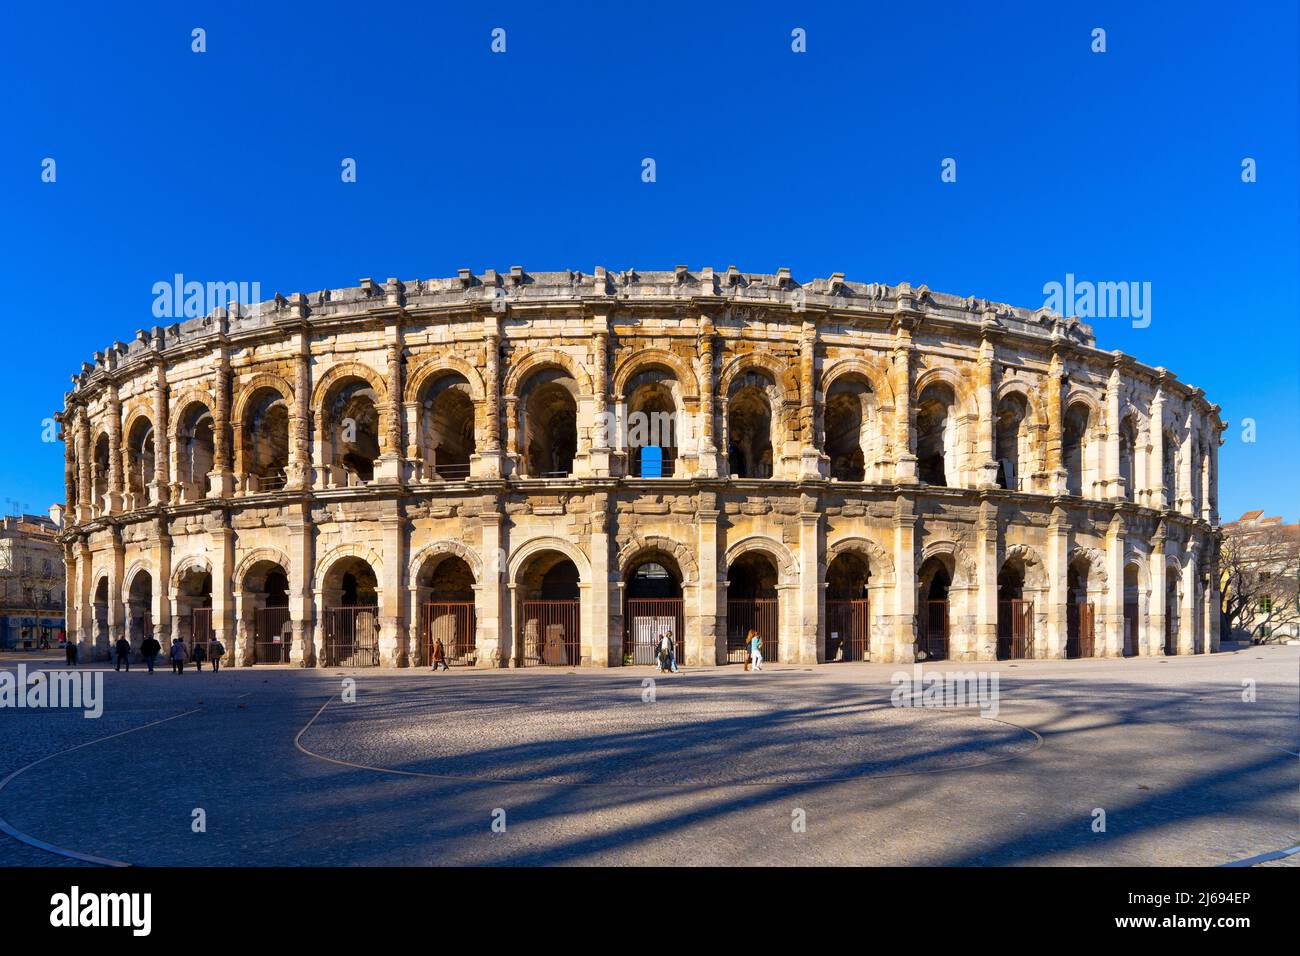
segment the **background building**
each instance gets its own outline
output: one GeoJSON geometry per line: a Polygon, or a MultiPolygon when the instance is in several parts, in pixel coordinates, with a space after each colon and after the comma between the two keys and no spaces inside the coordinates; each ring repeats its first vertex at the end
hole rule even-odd
{"type": "Polygon", "coordinates": [[[1300,639],[1300,524],[1285,525],[1280,517],[1265,517],[1262,509],[1246,512],[1236,521],[1224,524],[1220,566],[1224,634],[1234,640],[1265,643],[1300,639]]]}
{"type": "Polygon", "coordinates": [[[613,664],[648,659],[644,644],[671,629],[689,665],[735,662],[750,626],[762,632],[769,659],[805,663],[844,659],[1056,657],[1207,652],[1218,645],[1217,454],[1224,423],[1200,390],[1124,355],[1097,349],[1091,328],[1061,316],[910,287],[722,271],[526,273],[512,270],[281,296],[243,314],[222,310],[113,344],[78,373],[61,415],[66,451],[68,600],[77,641],[101,656],[117,637],[204,640],[216,633],[238,663],[422,664],[438,639],[455,664],[613,664]],[[666,435],[637,427],[646,420],[672,423],[666,435]]]}
{"type": "Polygon", "coordinates": [[[0,529],[0,649],[38,648],[43,638],[55,646],[64,636],[65,579],[62,548],[55,537],[62,525],[63,509],[57,505],[52,507],[50,517],[25,514],[4,517],[0,529]]]}

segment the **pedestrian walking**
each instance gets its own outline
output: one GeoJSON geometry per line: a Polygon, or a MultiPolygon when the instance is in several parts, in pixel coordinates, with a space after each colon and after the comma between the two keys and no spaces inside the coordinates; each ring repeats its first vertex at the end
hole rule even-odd
{"type": "Polygon", "coordinates": [[[161,644],[151,635],[141,643],[141,654],[146,664],[149,673],[154,673],[155,665],[157,657],[161,652],[161,644]]]}
{"type": "Polygon", "coordinates": [[[449,670],[449,666],[446,661],[445,656],[445,651],[442,640],[439,637],[434,643],[432,657],[432,669],[436,672],[440,665],[444,670],[449,670]]]}
{"type": "Polygon", "coordinates": [[[115,666],[115,670],[120,671],[124,664],[128,673],[129,671],[129,663],[130,643],[123,637],[116,641],[114,647],[116,659],[115,666]]]}
{"type": "Polygon", "coordinates": [[[202,664],[207,660],[207,651],[204,644],[200,642],[196,642],[193,646],[191,654],[197,671],[202,672],[202,664]]]}
{"type": "MultiPolygon", "coordinates": [[[[666,663],[667,669],[673,673],[679,673],[676,658],[676,645],[672,631],[668,631],[660,637],[660,652],[662,660],[666,663]]],[[[661,665],[661,670],[665,669],[661,665]]]]}
{"type": "Polygon", "coordinates": [[[210,645],[209,652],[213,674],[219,672],[221,662],[226,652],[224,645],[218,640],[213,640],[210,645]]]}
{"type": "Polygon", "coordinates": [[[170,650],[170,660],[171,658],[174,673],[183,674],[186,654],[184,645],[180,638],[174,638],[170,650]]]}
{"type": "Polygon", "coordinates": [[[748,633],[748,639],[750,654],[750,669],[754,671],[761,671],[763,659],[761,648],[761,637],[756,629],[751,628],[748,633]]]}
{"type": "Polygon", "coordinates": [[[75,642],[69,640],[65,642],[65,656],[67,665],[76,667],[78,663],[78,648],[75,642]]]}

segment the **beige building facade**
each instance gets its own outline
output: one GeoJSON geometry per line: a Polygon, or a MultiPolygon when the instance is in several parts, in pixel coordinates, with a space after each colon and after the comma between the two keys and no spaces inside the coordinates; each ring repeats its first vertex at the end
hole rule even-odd
{"type": "Polygon", "coordinates": [[[648,647],[669,631],[689,667],[740,661],[750,627],[759,630],[766,657],[785,661],[1042,658],[1206,653],[1218,647],[1217,452],[1225,425],[1201,391],[1120,353],[1098,350],[1091,328],[1070,318],[917,288],[718,270],[530,273],[513,269],[288,296],[140,332],[82,365],[60,415],[66,448],[68,632],[86,654],[103,657],[116,638],[222,642],[236,664],[423,666],[433,658],[480,667],[648,663],[648,647]]]}

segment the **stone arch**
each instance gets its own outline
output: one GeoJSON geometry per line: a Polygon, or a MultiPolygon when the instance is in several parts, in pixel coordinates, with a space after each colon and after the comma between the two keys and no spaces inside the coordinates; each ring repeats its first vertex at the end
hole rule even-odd
{"type": "Polygon", "coordinates": [[[279,565],[288,577],[290,566],[288,555],[278,549],[262,547],[248,552],[237,564],[233,577],[233,584],[237,593],[241,587],[248,573],[257,563],[264,561],[279,565]]]}
{"type": "Polygon", "coordinates": [[[825,556],[819,567],[821,577],[824,581],[827,570],[833,561],[842,554],[857,552],[867,556],[874,584],[884,587],[892,587],[894,583],[894,566],[891,554],[874,541],[868,538],[856,536],[842,538],[827,546],[825,556]]]}
{"type": "MultiPolygon", "coordinates": [[[[766,372],[771,376],[784,403],[797,405],[799,401],[799,385],[796,366],[768,352],[751,352],[734,356],[725,364],[719,376],[717,393],[724,408],[728,400],[730,387],[733,381],[748,370],[756,368],[766,372]]],[[[773,415],[779,415],[780,409],[773,408],[773,415]]]]}
{"type": "Polygon", "coordinates": [[[477,403],[483,401],[485,394],[485,386],[481,375],[476,366],[460,357],[452,355],[419,356],[417,364],[408,367],[404,399],[406,403],[418,402],[422,391],[427,384],[448,373],[458,373],[464,377],[469,385],[471,400],[477,403]]]}
{"type": "Polygon", "coordinates": [[[535,372],[548,368],[561,368],[578,384],[580,396],[592,395],[592,387],[590,378],[584,367],[568,354],[557,349],[543,349],[527,354],[517,362],[512,362],[505,380],[503,395],[517,396],[520,386],[535,372]]]}
{"type": "Polygon", "coordinates": [[[553,536],[541,536],[524,541],[512,551],[507,566],[509,583],[519,584],[519,574],[530,558],[542,551],[555,551],[564,555],[572,561],[578,571],[581,584],[589,584],[591,580],[590,564],[586,555],[577,545],[567,539],[553,536]]]}
{"type": "Polygon", "coordinates": [[[916,377],[911,398],[913,407],[919,405],[920,397],[929,386],[937,384],[945,385],[951,389],[956,400],[957,412],[965,417],[977,416],[978,412],[973,393],[956,369],[945,366],[934,366],[920,372],[916,377]]]}
{"type": "Polygon", "coordinates": [[[743,538],[728,547],[724,557],[724,572],[741,556],[751,551],[761,551],[773,560],[777,568],[780,584],[787,585],[795,583],[797,579],[797,564],[788,548],[784,544],[766,535],[754,534],[743,538]]]}
{"type": "Polygon", "coordinates": [[[232,405],[230,420],[232,427],[242,423],[244,414],[249,402],[260,389],[268,388],[277,392],[288,406],[293,407],[295,398],[293,389],[289,382],[280,376],[267,372],[259,372],[251,377],[238,392],[232,405]]]}
{"type": "Polygon", "coordinates": [[[677,564],[683,578],[682,586],[694,585],[698,580],[698,566],[691,549],[677,540],[663,536],[652,535],[644,538],[635,536],[620,549],[617,559],[617,566],[621,577],[626,577],[635,561],[642,556],[655,552],[659,552],[671,556],[677,564]]]}
{"type": "Polygon", "coordinates": [[[1105,590],[1108,584],[1108,577],[1105,565],[1105,554],[1101,549],[1076,547],[1070,552],[1066,563],[1067,567],[1081,560],[1087,561],[1089,568],[1089,576],[1090,590],[1095,580],[1097,590],[1105,590]]]}
{"type": "MultiPolygon", "coordinates": [[[[137,401],[129,408],[124,416],[122,433],[124,443],[128,441],[134,427],[142,419],[148,423],[150,429],[156,432],[152,414],[151,404],[144,400],[137,401]]],[[[155,455],[160,451],[159,440],[155,436],[155,455]]]]}
{"type": "Polygon", "coordinates": [[[889,375],[882,362],[874,362],[855,357],[837,359],[822,369],[820,392],[825,395],[836,381],[843,376],[856,373],[865,378],[880,404],[893,406],[895,397],[889,375]]]}
{"type": "Polygon", "coordinates": [[[195,405],[200,405],[212,414],[215,405],[213,397],[207,388],[191,388],[182,392],[169,402],[169,439],[173,441],[177,438],[182,424],[188,413],[195,405]]]}
{"type": "Polygon", "coordinates": [[[382,590],[383,575],[382,558],[372,549],[360,544],[344,544],[335,547],[317,560],[313,582],[314,591],[323,590],[326,576],[335,564],[346,558],[356,558],[368,564],[378,583],[377,589],[382,590]]]}
{"type": "MultiPolygon", "coordinates": [[[[130,603],[130,592],[136,578],[141,572],[147,572],[153,579],[154,573],[150,560],[146,558],[136,558],[128,567],[122,578],[121,601],[126,604],[130,603]]],[[[156,582],[150,582],[156,587],[156,582]]]]}
{"type": "Polygon", "coordinates": [[[918,569],[930,558],[936,557],[949,566],[952,580],[950,586],[954,589],[976,587],[978,578],[974,559],[963,545],[950,539],[943,539],[930,542],[923,547],[916,565],[918,569]]]}
{"type": "Polygon", "coordinates": [[[1048,578],[1045,566],[1036,551],[1024,544],[1015,544],[1006,548],[999,563],[999,568],[1009,561],[1019,560],[1026,570],[1025,586],[1026,590],[1046,591],[1048,584],[1048,578]]]}
{"type": "Polygon", "coordinates": [[[173,594],[180,588],[182,578],[190,571],[196,570],[209,574],[213,573],[211,563],[207,556],[202,554],[186,556],[173,568],[169,586],[173,594]]]}
{"type": "Polygon", "coordinates": [[[1125,552],[1123,566],[1125,570],[1131,566],[1137,569],[1138,587],[1143,590],[1149,592],[1150,588],[1150,581],[1148,563],[1148,555],[1136,551],[1130,550],[1125,552]]]}
{"type": "Polygon", "coordinates": [[[325,401],[333,387],[343,380],[349,378],[358,378],[364,380],[375,391],[377,411],[382,414],[387,405],[388,389],[383,375],[372,367],[362,362],[352,360],[338,363],[325,370],[317,380],[312,391],[311,406],[314,414],[320,415],[325,401]]]}
{"type": "Polygon", "coordinates": [[[650,348],[652,349],[634,350],[618,364],[612,379],[613,394],[617,397],[622,397],[628,383],[635,374],[645,369],[656,365],[665,367],[670,370],[682,389],[683,397],[688,400],[699,399],[699,385],[698,378],[690,365],[677,355],[667,350],[650,348]]]}
{"type": "Polygon", "coordinates": [[[469,566],[477,583],[481,585],[483,581],[483,572],[482,561],[479,555],[461,542],[451,539],[439,539],[421,548],[411,559],[408,565],[408,582],[415,582],[422,566],[429,557],[437,555],[460,558],[469,566]]]}

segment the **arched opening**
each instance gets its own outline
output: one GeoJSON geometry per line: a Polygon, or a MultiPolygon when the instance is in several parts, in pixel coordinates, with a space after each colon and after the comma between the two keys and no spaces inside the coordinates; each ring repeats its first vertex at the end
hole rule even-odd
{"type": "Polygon", "coordinates": [[[207,653],[213,640],[212,580],[209,572],[203,568],[191,567],[181,574],[176,582],[175,596],[178,631],[173,631],[182,637],[192,657],[194,647],[199,644],[207,653]]]}
{"type": "Polygon", "coordinates": [[[420,646],[416,652],[419,656],[415,664],[426,664],[440,660],[448,666],[472,666],[477,663],[474,575],[469,563],[457,555],[434,554],[424,560],[415,578],[417,604],[420,609],[420,646]]]}
{"type": "Polygon", "coordinates": [[[630,378],[626,388],[628,464],[629,474],[641,478],[671,477],[675,471],[677,452],[676,422],[677,402],[675,391],[679,386],[672,372],[659,368],[646,368],[630,378]]]}
{"type": "Polygon", "coordinates": [[[844,552],[835,557],[827,567],[826,578],[826,607],[827,627],[825,661],[860,661],[869,659],[869,601],[868,592],[870,571],[867,559],[854,552],[844,552]]]}
{"type": "Polygon", "coordinates": [[[1087,558],[1080,556],[1070,563],[1067,572],[1067,631],[1066,658],[1092,657],[1096,655],[1095,640],[1095,605],[1091,600],[1090,586],[1091,566],[1087,558]]]}
{"type": "Polygon", "coordinates": [[[1121,424],[1119,431],[1119,464],[1120,476],[1123,482],[1123,495],[1125,500],[1132,501],[1136,500],[1136,464],[1137,430],[1132,416],[1126,416],[1121,424]]]}
{"type": "Polygon", "coordinates": [[[949,594],[952,584],[952,572],[944,557],[936,555],[925,560],[918,571],[918,600],[916,660],[945,660],[949,655],[949,594]]]}
{"type": "Polygon", "coordinates": [[[1065,417],[1063,431],[1062,460],[1066,475],[1066,492],[1071,495],[1082,496],[1090,489],[1087,479],[1090,471],[1088,439],[1089,420],[1090,416],[1088,407],[1082,403],[1074,403],[1068,410],[1065,417]]]}
{"type": "Polygon", "coordinates": [[[1131,563],[1125,566],[1124,575],[1124,620],[1123,653],[1125,657],[1137,656],[1140,648],[1140,601],[1141,593],[1138,567],[1131,563]]]}
{"type": "Polygon", "coordinates": [[[127,633],[126,637],[134,653],[138,651],[142,642],[145,638],[154,634],[153,602],[153,583],[151,574],[146,570],[141,569],[136,572],[129,585],[126,612],[127,633]]]}
{"type": "Polygon", "coordinates": [[[742,663],[746,660],[749,630],[756,630],[761,638],[761,652],[765,661],[777,661],[779,649],[779,626],[778,569],[772,558],[762,551],[750,550],[737,557],[727,570],[727,651],[729,663],[742,663]]]}
{"type": "Polygon", "coordinates": [[[148,486],[155,478],[155,451],[154,432],[151,421],[142,417],[135,420],[127,437],[127,504],[128,510],[144,507],[148,502],[148,486]]]}
{"type": "Polygon", "coordinates": [[[566,555],[557,551],[543,551],[531,557],[519,573],[517,591],[520,601],[517,655],[523,666],[571,666],[579,664],[581,660],[580,615],[580,577],[578,567],[566,555]]]}
{"type": "Polygon", "coordinates": [[[468,479],[470,472],[470,459],[476,450],[474,429],[475,411],[468,380],[462,374],[453,372],[438,377],[421,390],[420,403],[421,417],[420,450],[423,461],[423,475],[426,480],[454,481],[468,479]]]}
{"type": "Polygon", "coordinates": [[[275,561],[264,560],[254,563],[246,572],[240,587],[240,611],[244,633],[251,636],[250,646],[244,654],[246,662],[256,664],[281,664],[290,662],[292,639],[292,630],[288,596],[288,579],[285,569],[275,561]]]}
{"type": "Polygon", "coordinates": [[[1025,398],[1020,392],[1009,392],[999,401],[995,421],[995,456],[998,466],[998,483],[1001,488],[1012,490],[1021,490],[1025,488],[1024,474],[1028,464],[1028,406],[1025,398]]]}
{"type": "Polygon", "coordinates": [[[931,383],[921,393],[916,410],[916,435],[918,466],[918,474],[921,481],[931,485],[944,486],[960,484],[957,466],[957,447],[956,400],[951,387],[942,383],[931,383]]]}
{"type": "Polygon", "coordinates": [[[102,576],[96,586],[93,598],[93,614],[91,642],[94,654],[105,651],[109,648],[109,580],[107,576],[102,576]]]}
{"type": "Polygon", "coordinates": [[[1034,654],[1033,639],[1033,602],[1024,599],[1026,569],[1023,560],[1017,557],[1005,561],[998,575],[998,601],[997,656],[999,660],[1032,658],[1034,654]]]}
{"type": "Polygon", "coordinates": [[[1164,628],[1164,653],[1171,656],[1178,654],[1178,639],[1180,627],[1180,572],[1176,565],[1171,565],[1166,572],[1166,582],[1164,628]]]}
{"type": "Polygon", "coordinates": [[[577,383],[565,369],[549,368],[537,372],[530,377],[522,390],[521,400],[523,445],[523,462],[526,476],[532,478],[566,477],[572,474],[577,448],[577,383]]]}
{"type": "Polygon", "coordinates": [[[751,369],[731,383],[727,412],[728,461],[730,474],[738,478],[771,478],[774,473],[773,467],[774,457],[772,434],[773,421],[771,395],[776,390],[773,381],[766,373],[751,369]]]}
{"type": "Polygon", "coordinates": [[[656,552],[643,556],[628,569],[624,579],[625,602],[623,655],[625,664],[647,665],[656,663],[660,640],[665,635],[671,636],[676,649],[677,661],[683,661],[685,652],[684,623],[684,607],[680,571],[674,559],[667,555],[656,552]]]}
{"type": "Polygon", "coordinates": [[[378,580],[375,571],[365,559],[348,555],[334,562],[324,576],[322,591],[324,614],[323,666],[357,667],[378,666],[380,661],[379,643],[378,580]]]}
{"type": "Polygon", "coordinates": [[[286,485],[289,454],[289,407],[284,398],[274,388],[262,387],[251,397],[244,411],[244,420],[241,431],[242,447],[242,464],[251,491],[262,491],[282,488],[286,485]]]}
{"type": "Polygon", "coordinates": [[[335,384],[326,397],[323,411],[325,432],[329,439],[327,463],[333,484],[352,486],[373,480],[376,460],[380,455],[378,398],[370,383],[361,378],[347,377],[335,384]]]}
{"type": "Polygon", "coordinates": [[[100,513],[104,508],[104,498],[108,493],[109,489],[110,463],[110,441],[107,434],[101,433],[96,440],[92,460],[92,487],[94,498],[92,506],[96,513],[100,513]]]}
{"type": "Polygon", "coordinates": [[[829,459],[830,477],[843,481],[865,481],[867,477],[867,463],[879,458],[879,450],[873,446],[875,397],[865,377],[857,373],[852,373],[836,378],[826,394],[824,418],[824,450],[829,459]]]}
{"type": "Polygon", "coordinates": [[[181,414],[178,426],[175,470],[182,501],[194,501],[205,497],[208,485],[208,475],[215,467],[215,439],[213,418],[205,405],[196,402],[189,405],[181,414]]]}

